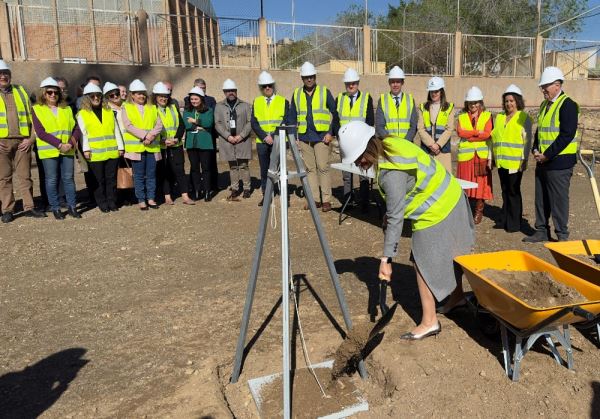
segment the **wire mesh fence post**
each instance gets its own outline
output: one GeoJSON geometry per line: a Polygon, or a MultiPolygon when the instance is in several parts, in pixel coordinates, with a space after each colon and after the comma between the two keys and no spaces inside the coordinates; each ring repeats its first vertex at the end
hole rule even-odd
{"type": "Polygon", "coordinates": [[[57,0],[53,0],[53,9],[52,11],[54,19],[54,29],[56,45],[56,59],[60,62],[62,57],[61,54],[61,46],[60,35],[58,15],[58,7],[57,0]]]}

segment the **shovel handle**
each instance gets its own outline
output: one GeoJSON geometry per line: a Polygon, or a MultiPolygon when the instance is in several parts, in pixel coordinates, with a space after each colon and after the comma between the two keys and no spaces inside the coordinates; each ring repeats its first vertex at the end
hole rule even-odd
{"type": "Polygon", "coordinates": [[[380,291],[379,296],[380,300],[379,302],[380,308],[382,315],[384,315],[389,311],[389,307],[386,303],[387,297],[387,292],[388,280],[380,280],[380,291]]]}

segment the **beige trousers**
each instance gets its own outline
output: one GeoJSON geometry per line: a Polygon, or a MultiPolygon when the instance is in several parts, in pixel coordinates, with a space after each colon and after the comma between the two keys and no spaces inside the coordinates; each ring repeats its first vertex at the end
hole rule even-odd
{"type": "Polygon", "coordinates": [[[23,199],[23,207],[25,211],[35,208],[34,207],[31,174],[31,149],[27,153],[18,150],[18,146],[22,140],[14,139],[8,139],[2,138],[0,142],[9,148],[8,152],[0,152],[0,197],[2,212],[14,212],[15,200],[13,192],[13,176],[15,179],[16,190],[23,199]]]}
{"type": "Polygon", "coordinates": [[[228,161],[229,165],[230,173],[230,190],[235,191],[239,191],[239,183],[241,179],[243,186],[243,190],[251,191],[251,180],[249,168],[248,159],[238,159],[236,160],[228,161]]]}
{"type": "Polygon", "coordinates": [[[331,180],[329,170],[329,166],[330,146],[322,142],[304,142],[300,141],[299,146],[307,172],[309,183],[315,202],[331,203],[331,180]]]}

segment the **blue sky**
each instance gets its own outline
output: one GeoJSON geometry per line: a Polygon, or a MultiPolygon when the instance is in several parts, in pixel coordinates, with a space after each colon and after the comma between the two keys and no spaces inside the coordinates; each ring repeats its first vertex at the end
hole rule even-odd
{"type": "MultiPolygon", "coordinates": [[[[338,12],[346,10],[349,5],[353,3],[364,5],[364,1],[350,0],[294,0],[296,23],[331,23],[338,12]]],[[[212,0],[217,15],[221,17],[244,17],[255,18],[260,16],[260,0],[212,0]]],[[[292,0],[263,0],[265,17],[269,20],[292,22],[292,0]]],[[[577,39],[600,40],[600,14],[583,20],[584,24],[582,32],[578,35],[577,39]]],[[[378,0],[368,0],[368,9],[375,14],[385,14],[388,9],[388,4],[398,4],[400,1],[378,0]]],[[[600,0],[588,0],[588,8],[600,5],[600,0]]],[[[593,14],[600,13],[600,9],[591,13],[593,14]]]]}

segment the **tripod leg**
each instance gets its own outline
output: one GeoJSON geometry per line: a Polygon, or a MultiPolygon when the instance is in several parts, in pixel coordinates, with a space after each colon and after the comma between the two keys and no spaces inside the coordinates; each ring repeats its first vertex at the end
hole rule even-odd
{"type": "Polygon", "coordinates": [[[236,383],[240,374],[248,328],[252,307],[253,301],[260,264],[268,221],[270,205],[272,200],[272,193],[274,185],[272,179],[268,177],[265,193],[265,198],[261,213],[255,251],[251,271],[247,288],[246,297],[237,345],[233,371],[230,381],[232,383],[236,383]]]}
{"type": "MultiPolygon", "coordinates": [[[[352,329],[352,322],[342,289],[339,283],[338,275],[333,261],[333,257],[330,250],[312,194],[312,192],[306,176],[301,176],[301,181],[305,191],[305,195],[309,206],[310,211],[318,236],[320,243],[327,265],[334,288],[343,316],[346,327],[348,330],[352,329]]],[[[300,174],[305,172],[304,165],[295,142],[294,135],[289,135],[289,142],[293,158],[300,174]]],[[[358,366],[360,376],[364,379],[367,378],[367,373],[362,359],[358,366]]]]}

